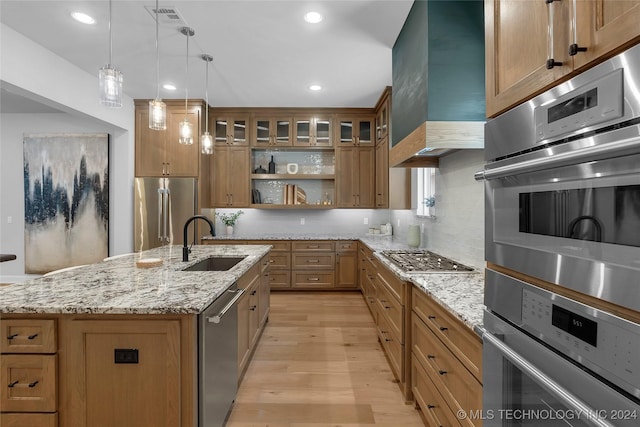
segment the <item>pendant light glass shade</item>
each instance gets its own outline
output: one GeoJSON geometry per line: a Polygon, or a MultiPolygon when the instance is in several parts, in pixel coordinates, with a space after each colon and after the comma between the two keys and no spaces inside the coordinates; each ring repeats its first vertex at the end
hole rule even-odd
{"type": "Polygon", "coordinates": [[[149,128],[155,130],[166,130],[166,104],[159,99],[154,99],[156,100],[149,101],[149,128]]]}
{"type": "Polygon", "coordinates": [[[112,3],[111,0],[109,2],[109,20],[108,24],[109,28],[109,63],[103,67],[99,69],[99,83],[100,103],[105,106],[115,108],[122,107],[123,83],[123,74],[121,72],[111,65],[112,59],[112,43],[111,20],[111,7],[112,3]]]}
{"type": "Polygon", "coordinates": [[[189,62],[189,37],[194,35],[196,33],[192,28],[184,27],[179,31],[186,36],[186,67],[185,90],[185,116],[183,121],[179,125],[179,143],[185,145],[193,145],[193,127],[188,118],[188,102],[189,62]]]}
{"type": "Polygon", "coordinates": [[[214,144],[212,135],[208,132],[208,116],[209,118],[208,109],[209,104],[208,95],[208,76],[209,74],[208,69],[209,64],[213,59],[213,57],[209,55],[205,54],[200,57],[206,62],[206,73],[205,96],[206,111],[205,116],[205,131],[201,137],[201,153],[204,154],[209,155],[213,154],[213,150],[214,144]]]}
{"type": "Polygon", "coordinates": [[[149,128],[153,130],[166,130],[166,104],[159,98],[159,89],[160,85],[159,78],[159,52],[158,31],[159,27],[158,12],[158,0],[156,0],[155,9],[156,31],[155,39],[156,45],[156,99],[149,102],[149,128]]]}

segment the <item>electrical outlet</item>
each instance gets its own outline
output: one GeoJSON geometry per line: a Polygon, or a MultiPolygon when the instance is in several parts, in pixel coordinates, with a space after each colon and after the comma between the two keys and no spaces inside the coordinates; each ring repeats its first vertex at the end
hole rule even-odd
{"type": "Polygon", "coordinates": [[[367,217],[364,217],[364,223],[365,225],[369,223],[369,221],[367,217]]]}
{"type": "Polygon", "coordinates": [[[301,225],[305,225],[305,218],[300,218],[300,223],[301,225]]]}

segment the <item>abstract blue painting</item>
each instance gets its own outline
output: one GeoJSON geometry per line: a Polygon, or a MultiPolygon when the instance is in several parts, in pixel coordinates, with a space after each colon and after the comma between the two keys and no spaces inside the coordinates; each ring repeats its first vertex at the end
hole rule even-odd
{"type": "Polygon", "coordinates": [[[24,165],[25,237],[25,274],[40,274],[66,267],[97,262],[108,256],[109,216],[109,134],[25,134],[23,138],[24,165]]]}

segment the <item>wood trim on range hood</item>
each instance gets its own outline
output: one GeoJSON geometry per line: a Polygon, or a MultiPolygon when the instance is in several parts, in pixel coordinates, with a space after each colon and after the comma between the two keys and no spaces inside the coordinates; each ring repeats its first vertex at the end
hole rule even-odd
{"type": "Polygon", "coordinates": [[[484,122],[480,121],[428,121],[423,123],[398,143],[391,148],[389,155],[389,167],[438,167],[439,157],[461,149],[484,149],[484,122]]]}

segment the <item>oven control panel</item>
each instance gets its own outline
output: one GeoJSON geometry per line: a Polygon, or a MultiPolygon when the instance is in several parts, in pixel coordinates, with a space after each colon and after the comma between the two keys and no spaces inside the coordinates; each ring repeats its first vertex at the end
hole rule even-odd
{"type": "Polygon", "coordinates": [[[619,381],[623,381],[640,389],[640,368],[637,357],[637,350],[640,346],[640,325],[625,320],[602,311],[565,298],[556,294],[540,293],[526,289],[522,289],[522,316],[523,328],[564,354],[583,364],[608,379],[613,374],[619,381]]]}

